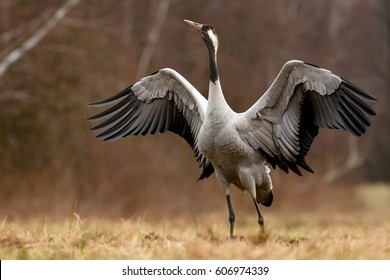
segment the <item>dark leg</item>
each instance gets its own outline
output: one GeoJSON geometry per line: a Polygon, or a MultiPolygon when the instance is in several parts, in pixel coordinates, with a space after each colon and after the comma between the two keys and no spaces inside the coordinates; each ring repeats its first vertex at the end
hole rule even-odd
{"type": "Polygon", "coordinates": [[[227,203],[228,207],[229,214],[230,230],[230,238],[233,238],[234,226],[235,220],[235,216],[231,202],[230,197],[230,195],[227,195],[226,198],[227,203]]]}
{"type": "Polygon", "coordinates": [[[257,202],[256,199],[253,199],[257,212],[258,216],[258,222],[261,228],[262,232],[264,232],[264,219],[261,213],[257,202]]]}

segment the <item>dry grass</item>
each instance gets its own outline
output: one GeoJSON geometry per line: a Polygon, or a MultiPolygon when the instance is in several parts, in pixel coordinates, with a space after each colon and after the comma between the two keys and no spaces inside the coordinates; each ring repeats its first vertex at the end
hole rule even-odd
{"type": "Polygon", "coordinates": [[[268,232],[264,235],[259,234],[255,216],[248,217],[246,221],[237,221],[236,228],[237,239],[228,240],[228,224],[223,214],[212,214],[185,221],[180,219],[155,222],[149,222],[144,219],[137,219],[117,221],[105,220],[83,220],[76,215],[67,221],[35,220],[12,222],[5,220],[0,224],[0,259],[390,259],[390,231],[389,210],[381,210],[357,211],[346,213],[342,216],[327,212],[306,214],[280,213],[266,215],[268,232]]]}

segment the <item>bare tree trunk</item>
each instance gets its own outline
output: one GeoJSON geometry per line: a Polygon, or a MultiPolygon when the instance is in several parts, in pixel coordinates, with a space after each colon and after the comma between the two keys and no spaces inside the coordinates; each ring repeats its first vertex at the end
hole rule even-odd
{"type": "Polygon", "coordinates": [[[33,33],[31,37],[24,42],[17,48],[12,51],[0,61],[0,77],[8,70],[9,66],[19,60],[25,53],[33,48],[47,35],[50,30],[56,26],[59,22],[74,6],[80,2],[80,0],[68,0],[39,28],[33,33]]]}
{"type": "Polygon", "coordinates": [[[161,0],[159,4],[154,23],[150,32],[146,46],[143,51],[141,57],[138,68],[137,73],[137,78],[140,78],[146,75],[146,72],[152,58],[155,49],[163,26],[169,9],[170,0],[161,0]]]}

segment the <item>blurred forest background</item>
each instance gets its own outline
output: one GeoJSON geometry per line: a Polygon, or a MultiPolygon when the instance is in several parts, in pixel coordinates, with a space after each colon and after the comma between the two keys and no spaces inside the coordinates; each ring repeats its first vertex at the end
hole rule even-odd
{"type": "MultiPolygon", "coordinates": [[[[367,134],[357,139],[341,131],[322,130],[314,142],[307,161],[316,170],[314,175],[307,173],[302,177],[273,170],[275,198],[271,212],[291,208],[304,210],[322,207],[355,207],[357,202],[351,198],[355,187],[368,182],[390,182],[390,2],[386,0],[336,0],[326,1],[248,0],[242,1],[170,0],[122,0],[114,1],[92,0],[39,0],[0,0],[0,216],[11,218],[26,218],[36,216],[64,217],[76,212],[83,216],[114,217],[127,218],[137,215],[149,215],[153,217],[182,216],[226,210],[224,196],[213,175],[209,180],[195,181],[201,172],[186,142],[172,134],[129,138],[107,143],[95,139],[87,118],[98,111],[86,105],[112,95],[143,76],[167,66],[176,69],[207,97],[208,87],[208,64],[207,51],[198,33],[184,23],[183,19],[212,24],[219,35],[220,45],[218,58],[222,84],[227,101],[235,111],[244,111],[256,101],[271,83],[284,63],[291,59],[300,59],[331,70],[378,98],[378,102],[372,104],[377,113],[367,134]],[[15,53],[23,54],[15,60],[15,53]]],[[[233,190],[233,203],[240,212],[253,207],[248,196],[233,190]]]]}

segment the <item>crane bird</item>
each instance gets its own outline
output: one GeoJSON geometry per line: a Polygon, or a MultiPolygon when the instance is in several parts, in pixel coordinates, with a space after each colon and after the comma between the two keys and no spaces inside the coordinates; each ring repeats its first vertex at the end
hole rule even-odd
{"type": "Polygon", "coordinates": [[[376,98],[366,93],[351,83],[327,70],[299,60],[287,61],[272,84],[256,103],[245,112],[237,113],[230,108],[223,95],[217,65],[218,37],[213,26],[186,20],[184,21],[199,31],[208,50],[210,70],[208,100],[182,76],[173,69],[165,68],[145,77],[111,97],[101,101],[89,104],[93,106],[114,105],[90,118],[94,121],[101,120],[92,130],[103,130],[97,137],[108,141],[132,135],[145,135],[170,131],[183,137],[191,147],[202,171],[199,180],[207,178],[215,172],[216,177],[225,194],[230,225],[230,237],[233,238],[235,217],[229,193],[231,184],[249,193],[256,208],[259,226],[264,232],[264,220],[258,204],[270,207],[273,201],[272,182],[266,162],[274,168],[278,167],[287,173],[291,170],[301,176],[300,167],[312,173],[314,172],[304,160],[320,128],[342,129],[358,136],[363,135],[370,124],[367,115],[375,115],[374,111],[364,100],[375,102],[376,98]]]}

